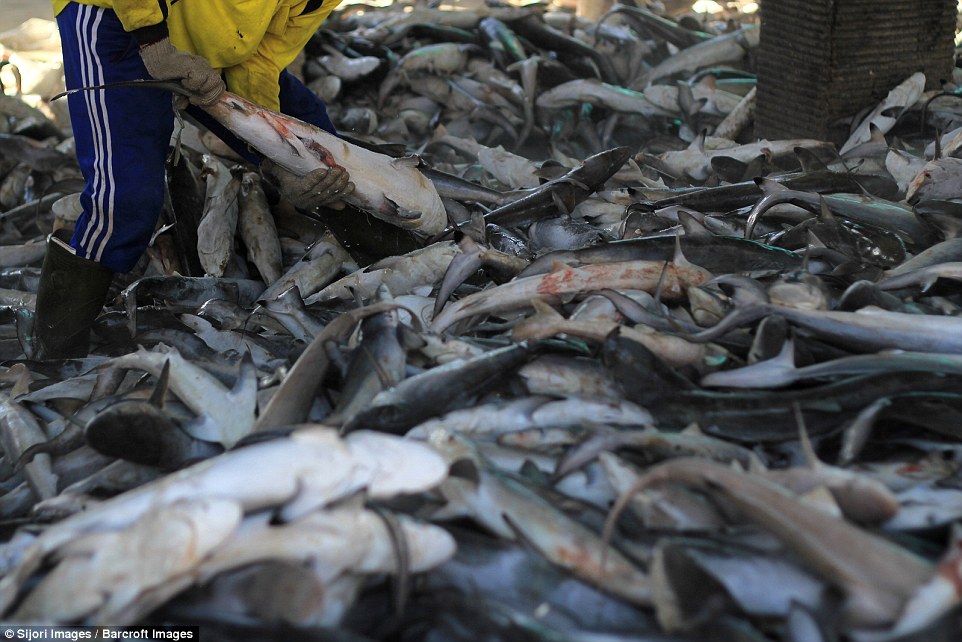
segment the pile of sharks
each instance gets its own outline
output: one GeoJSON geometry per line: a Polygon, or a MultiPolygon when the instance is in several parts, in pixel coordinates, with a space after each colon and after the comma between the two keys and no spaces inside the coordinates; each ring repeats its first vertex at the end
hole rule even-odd
{"type": "Polygon", "coordinates": [[[167,168],[168,197],[152,245],[134,272],[116,277],[85,359],[34,361],[30,329],[46,235],[77,220],[82,181],[61,111],[10,93],[0,101],[0,620],[49,626],[198,624],[204,639],[605,642],[950,642],[962,637],[962,130],[962,107],[954,81],[933,90],[917,72],[853,116],[847,141],[757,140],[752,131],[757,16],[749,14],[702,15],[617,4],[596,22],[544,5],[394,3],[386,8],[357,4],[337,10],[307,46],[301,75],[329,105],[337,138],[226,93],[208,112],[263,155],[295,172],[336,165],[347,168],[358,188],[343,210],[299,211],[253,166],[189,120],[179,121],[167,168]]]}

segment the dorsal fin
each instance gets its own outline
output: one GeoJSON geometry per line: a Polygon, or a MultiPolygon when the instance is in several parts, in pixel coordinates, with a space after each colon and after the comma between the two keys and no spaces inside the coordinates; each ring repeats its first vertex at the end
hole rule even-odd
{"type": "Polygon", "coordinates": [[[755,184],[766,194],[776,193],[784,191],[791,191],[787,187],[767,177],[758,177],[754,179],[755,184]]]}
{"type": "Polygon", "coordinates": [[[481,267],[481,256],[482,248],[468,235],[462,234],[457,237],[457,243],[460,253],[454,256],[447,268],[436,296],[432,313],[432,317],[437,317],[453,292],[481,267]]]}
{"type": "Polygon", "coordinates": [[[695,436],[704,436],[704,434],[697,422],[693,422],[686,427],[679,433],[681,434],[695,436]]]}
{"type": "Polygon", "coordinates": [[[690,114],[689,110],[694,102],[694,96],[690,87],[685,81],[679,80],[676,84],[678,91],[677,104],[682,114],[690,114]]]}
{"type": "Polygon", "coordinates": [[[234,385],[228,395],[229,398],[236,400],[241,400],[256,396],[258,384],[257,371],[250,351],[247,350],[240,361],[238,375],[234,385]]]}
{"type": "Polygon", "coordinates": [[[767,167],[771,162],[769,155],[763,153],[758,155],[746,164],[744,168],[743,173],[739,180],[749,180],[768,173],[767,167]]]}
{"type": "Polygon", "coordinates": [[[831,492],[824,484],[820,484],[801,494],[799,497],[802,501],[812,507],[841,519],[844,516],[834,496],[831,492]]]}
{"type": "Polygon", "coordinates": [[[486,243],[487,232],[486,225],[484,218],[484,213],[479,210],[474,210],[470,212],[470,217],[468,221],[461,223],[459,229],[465,234],[469,236],[477,243],[486,243]]]}
{"type": "Polygon", "coordinates": [[[361,294],[355,286],[351,285],[348,285],[344,288],[350,293],[356,307],[360,308],[364,306],[364,302],[361,294]]]}
{"type": "Polygon", "coordinates": [[[677,214],[679,220],[685,231],[685,236],[695,237],[708,238],[713,236],[709,229],[705,226],[701,219],[697,218],[694,214],[685,210],[679,210],[677,214]]]}
{"type": "Polygon", "coordinates": [[[570,169],[561,163],[553,159],[546,159],[534,173],[540,180],[541,184],[560,177],[568,173],[570,169]]]}
{"type": "Polygon", "coordinates": [[[772,362],[793,369],[797,368],[794,358],[795,351],[794,342],[794,335],[790,333],[779,352],[772,360],[772,362]]]}
{"type": "Polygon", "coordinates": [[[671,262],[666,261],[660,274],[659,279],[654,294],[654,299],[659,305],[661,302],[669,266],[676,268],[689,269],[693,269],[696,267],[688,261],[682,250],[680,241],[681,235],[680,229],[675,236],[675,249],[673,258],[671,262]]]}
{"type": "Polygon", "coordinates": [[[691,268],[695,266],[687,260],[682,250],[680,239],[683,235],[679,232],[675,234],[675,245],[672,263],[675,267],[680,267],[691,268]]]}
{"type": "Polygon", "coordinates": [[[802,452],[807,467],[814,469],[818,469],[822,465],[815,452],[806,430],[803,417],[799,403],[794,401],[793,407],[799,431],[799,439],[802,452]]]}
{"type": "Polygon", "coordinates": [[[517,323],[512,330],[512,336],[515,341],[521,341],[527,339],[544,339],[564,331],[565,318],[547,303],[540,299],[534,298],[529,302],[535,313],[531,316],[526,318],[517,323]]]}
{"type": "Polygon", "coordinates": [[[697,85],[700,85],[712,91],[717,90],[717,80],[715,76],[711,74],[708,74],[698,81],[697,85]]]}
{"type": "Polygon", "coordinates": [[[810,229],[808,229],[806,241],[807,245],[803,258],[803,269],[807,271],[809,251],[814,248],[825,248],[826,246],[822,240],[810,229]]]}
{"type": "Polygon", "coordinates": [[[835,218],[830,209],[825,198],[819,195],[819,204],[820,208],[819,219],[822,221],[834,221],[835,218]]]}
{"type": "Polygon", "coordinates": [[[10,399],[15,399],[19,396],[28,393],[30,389],[30,385],[33,381],[33,376],[27,367],[24,364],[20,363],[11,366],[9,373],[19,373],[13,387],[9,393],[10,399]]]}
{"type": "Polygon", "coordinates": [[[723,180],[731,182],[740,182],[748,171],[748,164],[732,157],[726,156],[713,156],[710,160],[710,164],[714,172],[723,180]]]}
{"type": "Polygon", "coordinates": [[[663,290],[668,267],[671,263],[667,261],[664,264],[660,274],[658,282],[653,296],[656,304],[660,306],[662,299],[663,290]]]}
{"type": "Polygon", "coordinates": [[[885,134],[873,123],[869,123],[870,138],[868,142],[888,147],[888,142],[885,137],[885,134]]]}
{"type": "Polygon", "coordinates": [[[704,154],[705,148],[705,142],[707,135],[707,129],[702,129],[690,144],[688,149],[696,151],[704,154]]]}
{"type": "Polygon", "coordinates": [[[915,205],[913,210],[919,218],[936,228],[941,232],[945,239],[953,239],[962,237],[962,209],[959,204],[952,201],[926,201],[915,205]]]}
{"type": "Polygon", "coordinates": [[[811,150],[804,147],[795,147],[793,150],[796,157],[800,164],[802,170],[806,172],[827,171],[829,167],[811,150]]]}
{"type": "Polygon", "coordinates": [[[154,389],[148,401],[152,405],[158,408],[163,408],[169,385],[170,360],[166,359],[154,389]]]}
{"type": "Polygon", "coordinates": [[[754,474],[761,473],[767,471],[767,468],[759,457],[755,456],[749,458],[748,472],[754,474]]]}
{"type": "Polygon", "coordinates": [[[530,301],[530,303],[535,313],[535,317],[541,317],[554,320],[564,320],[564,317],[551,306],[543,300],[535,298],[530,301]]]}
{"type": "Polygon", "coordinates": [[[920,284],[922,293],[926,293],[938,280],[940,276],[937,270],[927,270],[922,276],[920,284]]]}

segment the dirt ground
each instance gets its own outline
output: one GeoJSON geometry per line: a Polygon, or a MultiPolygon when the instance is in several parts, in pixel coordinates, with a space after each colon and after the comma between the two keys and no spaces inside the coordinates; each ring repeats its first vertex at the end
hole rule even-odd
{"type": "Polygon", "coordinates": [[[52,4],[47,0],[0,0],[0,33],[19,26],[25,20],[31,18],[41,18],[53,20],[52,4]]]}

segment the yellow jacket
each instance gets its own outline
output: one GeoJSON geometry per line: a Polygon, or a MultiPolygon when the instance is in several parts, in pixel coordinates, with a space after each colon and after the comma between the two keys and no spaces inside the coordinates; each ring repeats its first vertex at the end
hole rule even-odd
{"type": "MultiPolygon", "coordinates": [[[[160,24],[166,19],[172,44],[179,49],[204,56],[215,69],[223,70],[229,89],[262,106],[275,110],[279,109],[278,74],[292,62],[340,0],[165,0],[73,0],[79,3],[109,8],[115,11],[126,31],[130,32],[160,24]]],[[[54,13],[58,14],[71,0],[53,0],[54,13]]]]}

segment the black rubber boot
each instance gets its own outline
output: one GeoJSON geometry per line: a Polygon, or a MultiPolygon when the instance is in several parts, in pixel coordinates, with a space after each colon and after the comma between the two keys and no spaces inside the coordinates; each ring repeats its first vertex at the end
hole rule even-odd
{"type": "Polygon", "coordinates": [[[77,256],[65,240],[58,238],[56,232],[49,237],[37,295],[33,331],[34,359],[58,359],[86,357],[89,350],[89,335],[92,324],[102,309],[108,288],[114,274],[100,263],[77,256]]]}

